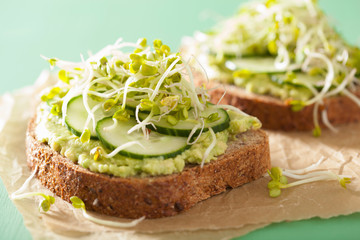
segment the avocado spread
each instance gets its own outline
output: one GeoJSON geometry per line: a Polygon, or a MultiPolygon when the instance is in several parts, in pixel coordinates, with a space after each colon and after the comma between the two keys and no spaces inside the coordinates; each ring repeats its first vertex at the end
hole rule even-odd
{"type": "MultiPolygon", "coordinates": [[[[94,156],[90,153],[92,149],[98,147],[107,148],[98,140],[91,140],[85,143],[81,142],[79,137],[70,132],[66,127],[62,125],[60,118],[50,113],[46,104],[42,104],[38,111],[37,119],[36,136],[39,141],[47,143],[51,148],[72,161],[93,172],[104,173],[111,175],[123,177],[136,176],[147,176],[166,175],[181,172],[187,163],[200,164],[206,148],[211,144],[211,137],[209,131],[202,134],[197,142],[182,153],[172,158],[162,159],[164,158],[146,158],[141,160],[127,157],[118,154],[110,158],[100,158],[94,161],[94,156]]],[[[260,128],[261,125],[256,118],[248,116],[243,116],[229,110],[228,112],[231,119],[229,128],[223,131],[216,133],[216,144],[205,161],[207,163],[215,159],[226,151],[228,138],[235,138],[237,134],[252,129],[260,128]]]]}
{"type": "MultiPolygon", "coordinates": [[[[258,74],[250,78],[234,78],[234,84],[245,89],[246,91],[255,93],[263,95],[268,95],[276,97],[282,100],[293,99],[293,100],[304,101],[308,100],[314,95],[311,91],[302,84],[297,84],[292,81],[287,80],[286,76],[261,74],[258,74]]],[[[295,80],[297,79],[295,75],[295,80]]]]}

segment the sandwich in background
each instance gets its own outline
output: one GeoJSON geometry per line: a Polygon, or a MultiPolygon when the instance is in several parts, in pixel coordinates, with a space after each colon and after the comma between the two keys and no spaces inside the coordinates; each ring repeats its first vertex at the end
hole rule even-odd
{"type": "Polygon", "coordinates": [[[320,9],[316,1],[304,0],[268,0],[266,1],[252,1],[243,5],[235,15],[220,23],[210,31],[205,33],[197,32],[193,38],[185,38],[182,47],[184,53],[196,53],[196,57],[205,70],[215,90],[210,93],[214,103],[221,99],[223,103],[231,104],[260,119],[263,123],[264,128],[280,130],[313,130],[314,136],[320,136],[322,126],[336,131],[335,125],[360,121],[360,82],[358,78],[360,65],[360,48],[348,44],[331,26],[327,17],[320,9]],[[228,93],[222,98],[224,92],[228,93]]]}

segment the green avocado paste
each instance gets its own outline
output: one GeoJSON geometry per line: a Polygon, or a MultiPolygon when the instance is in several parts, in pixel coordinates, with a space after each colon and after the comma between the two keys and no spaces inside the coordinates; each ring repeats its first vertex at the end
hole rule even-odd
{"type": "MultiPolygon", "coordinates": [[[[85,143],[81,142],[79,137],[70,132],[58,116],[54,116],[47,108],[45,103],[39,109],[37,117],[36,138],[40,141],[48,144],[51,148],[72,161],[93,172],[103,173],[120,177],[141,176],[141,177],[150,176],[167,175],[180,172],[183,170],[186,164],[200,164],[205,151],[212,141],[211,135],[209,131],[202,133],[197,142],[188,149],[176,156],[171,158],[154,158],[136,159],[123,156],[118,154],[110,158],[99,158],[95,160],[91,150],[97,147],[107,148],[98,140],[91,139],[85,143]]],[[[205,164],[216,159],[216,157],[226,152],[228,140],[235,138],[237,134],[252,129],[257,129],[261,127],[260,123],[256,118],[248,116],[244,116],[231,111],[227,111],[231,119],[229,128],[223,131],[216,133],[216,145],[205,160],[205,164]]]]}

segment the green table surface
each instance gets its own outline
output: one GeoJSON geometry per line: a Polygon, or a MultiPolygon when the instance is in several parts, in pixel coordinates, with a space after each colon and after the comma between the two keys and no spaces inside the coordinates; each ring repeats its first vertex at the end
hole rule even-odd
{"type": "MultiPolygon", "coordinates": [[[[80,0],[74,1],[67,0],[59,1],[44,0],[24,1],[10,1],[0,0],[0,57],[1,81],[0,94],[33,84],[42,69],[48,69],[48,64],[38,56],[42,54],[50,57],[57,57],[62,59],[76,61],[80,60],[80,53],[86,54],[88,50],[96,51],[120,37],[127,41],[135,41],[140,37],[146,37],[150,40],[160,38],[174,49],[179,48],[182,36],[191,36],[195,30],[206,30],[213,26],[217,19],[231,15],[236,11],[242,0],[184,0],[180,1],[158,0],[139,0],[127,1],[123,0],[111,1],[80,0]]],[[[360,239],[360,212],[347,216],[340,216],[325,220],[317,218],[307,220],[274,224],[241,237],[241,239],[344,239],[360,239]]],[[[358,24],[360,4],[360,0],[321,0],[320,5],[331,18],[338,31],[351,43],[357,44],[360,33],[358,24]]],[[[31,235],[24,226],[22,217],[10,200],[2,181],[0,181],[0,239],[31,239],[31,235]]]]}

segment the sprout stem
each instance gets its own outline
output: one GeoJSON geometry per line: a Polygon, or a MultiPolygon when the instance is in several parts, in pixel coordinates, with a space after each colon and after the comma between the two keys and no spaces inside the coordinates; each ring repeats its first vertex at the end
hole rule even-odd
{"type": "Polygon", "coordinates": [[[337,180],[342,187],[346,188],[346,184],[350,183],[352,177],[347,175],[338,175],[328,170],[317,170],[310,172],[307,171],[313,170],[316,167],[322,162],[324,158],[321,158],[317,163],[313,164],[308,167],[303,169],[295,170],[282,169],[278,167],[272,167],[268,173],[271,178],[270,182],[268,183],[269,195],[272,197],[278,197],[281,193],[281,189],[292,187],[304,184],[319,181],[324,181],[337,180]],[[288,183],[287,177],[297,179],[301,179],[291,183],[288,183]]]}
{"type": "Polygon", "coordinates": [[[215,134],[212,128],[209,128],[210,134],[211,132],[212,140],[212,141],[208,148],[206,150],[203,156],[203,158],[201,164],[201,168],[203,168],[205,161],[209,155],[211,151],[216,145],[217,139],[215,134]]]}
{"type": "Polygon", "coordinates": [[[84,209],[82,209],[83,216],[88,220],[98,224],[111,227],[128,228],[136,226],[139,223],[145,219],[145,216],[142,217],[134,220],[130,222],[126,223],[117,222],[113,221],[105,220],[94,217],[88,214],[86,210],[84,209]]]}

